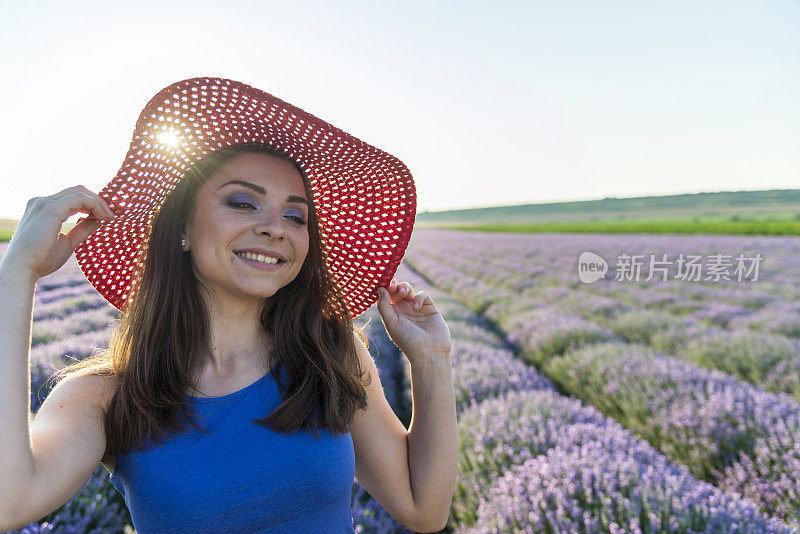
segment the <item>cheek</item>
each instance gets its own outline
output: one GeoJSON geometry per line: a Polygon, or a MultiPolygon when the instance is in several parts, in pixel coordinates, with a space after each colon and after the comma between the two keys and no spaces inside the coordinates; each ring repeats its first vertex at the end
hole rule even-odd
{"type": "Polygon", "coordinates": [[[226,256],[226,250],[217,248],[212,246],[213,240],[213,235],[209,234],[203,234],[203,241],[193,248],[193,261],[197,270],[209,274],[218,271],[223,268],[225,263],[230,263],[231,259],[226,256]]]}
{"type": "Polygon", "coordinates": [[[206,251],[195,247],[192,254],[192,260],[195,271],[201,274],[206,279],[214,270],[214,262],[210,261],[206,251]]]}
{"type": "Polygon", "coordinates": [[[310,252],[309,249],[309,239],[307,235],[306,235],[304,241],[302,245],[302,252],[303,262],[307,258],[310,252]]]}

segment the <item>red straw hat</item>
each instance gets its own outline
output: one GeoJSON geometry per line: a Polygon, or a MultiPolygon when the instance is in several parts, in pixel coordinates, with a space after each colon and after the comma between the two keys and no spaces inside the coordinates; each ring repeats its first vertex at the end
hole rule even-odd
{"type": "Polygon", "coordinates": [[[371,306],[378,298],[376,286],[388,285],[404,255],[413,229],[416,212],[416,191],[411,173],[399,159],[272,95],[243,83],[221,78],[201,77],[180,81],[165,88],[149,101],[139,116],[128,153],[117,175],[99,193],[118,217],[110,221],[101,219],[101,226],[75,249],[76,258],[85,276],[103,297],[123,313],[128,301],[139,249],[146,241],[149,224],[165,199],[192,164],[211,152],[235,144],[254,142],[265,143],[283,150],[298,163],[307,175],[312,188],[329,269],[346,299],[351,317],[355,317],[371,306]]]}

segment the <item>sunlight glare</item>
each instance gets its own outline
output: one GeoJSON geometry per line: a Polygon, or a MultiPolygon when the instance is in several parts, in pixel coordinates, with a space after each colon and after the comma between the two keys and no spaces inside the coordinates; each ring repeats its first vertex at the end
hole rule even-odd
{"type": "Polygon", "coordinates": [[[174,132],[168,131],[157,134],[157,139],[159,143],[173,147],[177,147],[179,143],[178,137],[176,136],[174,132]]]}

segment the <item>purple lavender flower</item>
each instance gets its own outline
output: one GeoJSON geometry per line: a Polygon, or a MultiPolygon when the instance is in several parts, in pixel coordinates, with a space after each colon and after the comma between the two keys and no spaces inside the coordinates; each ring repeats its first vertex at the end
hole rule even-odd
{"type": "Polygon", "coordinates": [[[513,467],[493,483],[478,506],[476,526],[466,532],[685,532],[737,532],[744,527],[747,532],[790,533],[795,531],[776,520],[763,517],[753,502],[721,491],[710,484],[697,481],[681,467],[669,463],[651,447],[633,438],[616,425],[578,424],[563,427],[561,441],[544,454],[513,467]]]}

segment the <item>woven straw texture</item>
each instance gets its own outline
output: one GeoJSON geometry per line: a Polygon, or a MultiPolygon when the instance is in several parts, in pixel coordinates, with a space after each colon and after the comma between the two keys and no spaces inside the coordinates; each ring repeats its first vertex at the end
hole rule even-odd
{"type": "Polygon", "coordinates": [[[246,84],[222,78],[202,77],[180,81],[163,89],[146,105],[137,122],[130,148],[118,173],[99,193],[117,215],[113,221],[101,220],[101,226],[76,248],[76,258],[85,276],[101,295],[120,311],[124,312],[134,290],[136,261],[140,248],[147,245],[150,223],[165,198],[192,164],[213,151],[235,144],[250,142],[266,143],[282,149],[298,163],[307,175],[313,190],[328,266],[346,299],[350,316],[355,317],[371,306],[378,298],[376,286],[388,284],[404,256],[413,228],[416,212],[416,191],[411,173],[399,159],[282,100],[246,84]]]}

